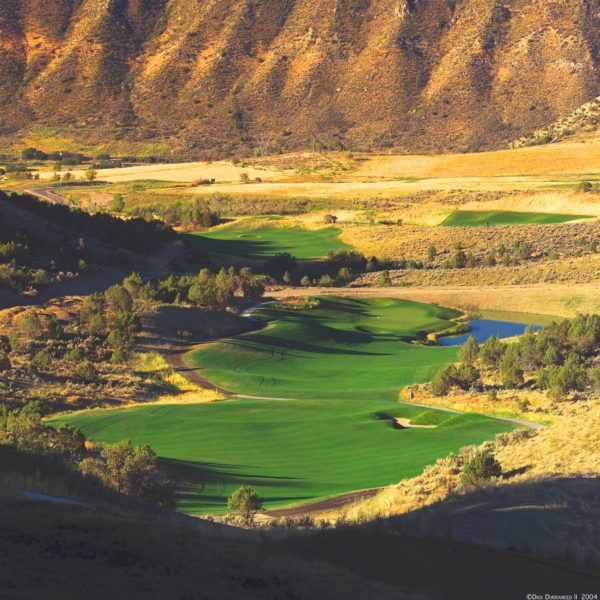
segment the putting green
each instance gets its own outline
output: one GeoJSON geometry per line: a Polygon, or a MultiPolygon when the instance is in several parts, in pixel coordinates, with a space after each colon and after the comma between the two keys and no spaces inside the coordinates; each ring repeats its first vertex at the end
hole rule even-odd
{"type": "Polygon", "coordinates": [[[582,219],[587,219],[592,217],[581,215],[555,214],[545,213],[518,212],[501,211],[456,211],[449,216],[442,224],[443,226],[462,227],[498,226],[515,225],[540,224],[557,224],[582,219]]]}
{"type": "Polygon", "coordinates": [[[424,336],[426,332],[447,328],[455,312],[437,307],[396,300],[361,300],[322,298],[317,309],[298,311],[269,308],[262,312],[267,324],[262,330],[207,345],[189,355],[189,363],[200,368],[209,379],[236,392],[287,399],[234,399],[208,405],[162,405],[116,410],[93,410],[52,420],[56,423],[67,421],[81,428],[89,437],[108,443],[130,438],[135,444],[150,444],[161,457],[170,461],[185,479],[180,508],[191,513],[226,513],[226,499],[237,486],[250,483],[265,498],[267,508],[278,507],[358,490],[387,485],[420,473],[426,465],[466,445],[480,443],[512,428],[511,424],[477,415],[459,415],[410,406],[397,402],[398,390],[405,385],[428,380],[438,368],[455,360],[456,348],[427,347],[413,344],[408,340],[424,336]],[[433,429],[394,429],[383,416],[409,418],[413,424],[436,425],[433,429]]]}
{"type": "Polygon", "coordinates": [[[315,230],[306,229],[299,226],[287,228],[283,227],[257,226],[248,227],[243,224],[213,231],[191,234],[190,238],[203,249],[209,252],[225,255],[242,257],[257,260],[264,260],[281,253],[288,252],[300,260],[312,260],[322,258],[329,252],[335,252],[352,248],[340,240],[341,229],[333,227],[327,227],[315,230]]]}

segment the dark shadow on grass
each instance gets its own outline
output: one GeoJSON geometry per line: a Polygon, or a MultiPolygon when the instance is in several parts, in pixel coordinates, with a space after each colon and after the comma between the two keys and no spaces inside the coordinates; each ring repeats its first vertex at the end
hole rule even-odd
{"type": "Polygon", "coordinates": [[[162,462],[175,477],[180,480],[183,490],[187,486],[197,486],[201,488],[211,485],[219,484],[226,485],[246,485],[280,487],[301,486],[302,478],[272,476],[262,475],[258,473],[240,473],[241,469],[260,469],[260,467],[245,465],[188,461],[173,459],[162,459],[162,462]]]}
{"type": "Polygon", "coordinates": [[[212,238],[198,235],[192,235],[187,239],[192,239],[194,244],[207,251],[219,254],[243,257],[256,260],[267,259],[282,251],[278,245],[269,241],[259,241],[243,239],[229,239],[225,240],[212,238]]]}
{"type": "Polygon", "coordinates": [[[268,353],[272,351],[271,349],[294,351],[315,354],[348,355],[359,356],[386,356],[389,354],[383,353],[376,353],[322,345],[312,344],[293,339],[280,338],[264,334],[251,334],[240,338],[232,338],[223,340],[219,343],[226,345],[236,346],[250,350],[268,353]]]}

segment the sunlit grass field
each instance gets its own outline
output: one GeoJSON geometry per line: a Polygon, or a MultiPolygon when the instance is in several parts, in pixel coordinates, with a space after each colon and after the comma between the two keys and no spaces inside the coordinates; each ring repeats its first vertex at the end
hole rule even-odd
{"type": "Polygon", "coordinates": [[[420,473],[425,466],[465,445],[479,443],[510,427],[507,423],[475,415],[458,415],[421,409],[398,403],[391,399],[354,396],[350,398],[295,401],[231,400],[210,405],[165,405],[116,410],[95,410],[77,414],[63,420],[78,426],[90,437],[108,443],[130,438],[137,445],[148,444],[174,467],[185,481],[179,509],[192,513],[225,513],[227,498],[241,484],[253,485],[265,500],[266,508],[273,508],[363,489],[387,485],[420,473]],[[378,411],[387,411],[395,417],[411,418],[415,423],[439,425],[436,429],[417,429],[395,430],[384,420],[376,420],[372,414],[378,411]]]}
{"type": "Polygon", "coordinates": [[[556,224],[568,222],[576,220],[589,218],[589,216],[562,214],[506,211],[455,211],[441,224],[450,227],[469,227],[492,226],[520,225],[541,224],[556,224]]]}
{"type": "Polygon", "coordinates": [[[263,260],[278,254],[286,252],[291,254],[300,260],[308,260],[321,258],[329,252],[352,249],[340,239],[341,230],[334,227],[326,227],[319,229],[308,229],[298,226],[290,227],[248,226],[241,224],[239,225],[196,234],[192,236],[195,243],[208,252],[231,256],[245,257],[250,259],[263,260]]]}
{"type": "Polygon", "coordinates": [[[455,415],[397,403],[399,388],[427,380],[440,368],[456,359],[456,348],[428,347],[411,343],[431,331],[445,330],[459,313],[439,307],[391,299],[361,300],[326,298],[314,309],[298,311],[275,307],[264,309],[265,326],[262,330],[203,346],[189,355],[189,363],[214,382],[238,393],[277,399],[233,399],[208,405],[177,405],[138,407],[122,410],[93,410],[55,420],[73,422],[91,438],[110,443],[129,438],[136,444],[150,444],[161,457],[166,458],[185,480],[180,508],[191,513],[225,513],[227,496],[240,484],[252,484],[265,499],[269,508],[304,502],[333,495],[390,484],[415,475],[438,458],[465,446],[493,438],[495,434],[511,428],[510,424],[476,415],[455,415]],[[410,418],[414,424],[437,425],[434,429],[394,429],[384,416],[410,418]]]}

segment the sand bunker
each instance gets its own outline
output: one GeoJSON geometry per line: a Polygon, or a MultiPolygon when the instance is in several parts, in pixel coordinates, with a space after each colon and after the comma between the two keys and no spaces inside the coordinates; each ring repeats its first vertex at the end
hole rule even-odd
{"type": "Polygon", "coordinates": [[[395,418],[394,420],[396,424],[402,428],[411,428],[430,429],[434,429],[438,427],[435,425],[421,425],[411,424],[410,419],[402,418],[395,418]]]}

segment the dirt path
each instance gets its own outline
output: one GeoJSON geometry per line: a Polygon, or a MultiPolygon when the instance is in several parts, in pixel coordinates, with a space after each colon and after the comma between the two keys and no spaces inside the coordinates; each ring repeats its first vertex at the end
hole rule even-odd
{"type": "Polygon", "coordinates": [[[27,193],[35,196],[53,204],[57,204],[61,205],[65,203],[65,197],[55,192],[54,189],[48,188],[33,188],[25,190],[27,193]]]}
{"type": "Polygon", "coordinates": [[[274,518],[295,518],[308,516],[312,516],[340,509],[349,504],[375,496],[383,488],[374,488],[372,489],[348,493],[303,505],[293,507],[284,509],[276,509],[263,512],[259,514],[274,518]]]}
{"type": "Polygon", "coordinates": [[[173,351],[165,356],[166,360],[173,369],[194,384],[205,390],[217,392],[230,397],[234,396],[232,393],[212,383],[200,373],[199,369],[188,366],[184,359],[185,354],[199,347],[197,344],[190,346],[185,346],[173,351]]]}

